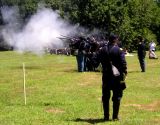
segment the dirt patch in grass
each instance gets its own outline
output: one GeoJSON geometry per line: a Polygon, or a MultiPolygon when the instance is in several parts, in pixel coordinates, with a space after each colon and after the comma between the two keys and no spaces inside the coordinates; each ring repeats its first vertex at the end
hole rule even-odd
{"type": "Polygon", "coordinates": [[[88,81],[87,83],[86,81],[82,83],[79,83],[80,86],[87,86],[92,85],[92,83],[88,81]]]}
{"type": "Polygon", "coordinates": [[[51,108],[44,110],[49,113],[54,113],[55,114],[62,113],[66,112],[64,110],[55,108],[51,108]]]}
{"type": "Polygon", "coordinates": [[[153,123],[158,124],[160,124],[160,119],[156,118],[153,120],[153,123]]]}
{"type": "Polygon", "coordinates": [[[154,101],[154,102],[147,104],[129,104],[124,106],[130,106],[135,107],[139,109],[150,111],[157,111],[159,109],[160,105],[160,101],[154,101]]]}
{"type": "Polygon", "coordinates": [[[91,85],[92,86],[92,85],[97,85],[98,82],[101,85],[101,76],[100,77],[96,75],[95,74],[90,76],[89,78],[88,75],[86,72],[85,75],[82,76],[79,80],[80,80],[79,83],[80,86],[90,86],[91,85]],[[100,83],[99,82],[100,82],[100,83]]]}
{"type": "Polygon", "coordinates": [[[148,119],[144,125],[160,125],[160,119],[156,118],[152,119],[148,119]]]}

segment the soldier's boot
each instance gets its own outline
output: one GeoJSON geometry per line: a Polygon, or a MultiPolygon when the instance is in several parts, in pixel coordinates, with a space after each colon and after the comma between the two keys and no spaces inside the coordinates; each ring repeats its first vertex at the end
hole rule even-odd
{"type": "Polygon", "coordinates": [[[140,72],[145,72],[145,63],[144,65],[141,61],[141,69],[142,71],[140,72]]]}
{"type": "Polygon", "coordinates": [[[104,121],[109,121],[109,101],[105,102],[103,102],[103,106],[104,114],[104,121]]]}
{"type": "Polygon", "coordinates": [[[113,114],[112,118],[114,121],[119,120],[118,113],[119,113],[120,101],[113,101],[113,114]]]}
{"type": "Polygon", "coordinates": [[[145,66],[143,64],[141,67],[142,71],[140,72],[145,72],[145,66]]]}

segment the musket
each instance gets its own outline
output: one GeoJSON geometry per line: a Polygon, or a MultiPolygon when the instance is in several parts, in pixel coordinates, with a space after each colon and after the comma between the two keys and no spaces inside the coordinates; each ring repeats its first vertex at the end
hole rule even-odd
{"type": "Polygon", "coordinates": [[[59,35],[62,36],[64,38],[68,39],[72,39],[72,37],[65,36],[63,35],[59,35]]]}
{"type": "Polygon", "coordinates": [[[74,38],[64,37],[55,37],[62,40],[70,40],[70,41],[74,38]]]}
{"type": "Polygon", "coordinates": [[[57,37],[55,38],[64,39],[69,39],[67,38],[61,37],[57,37]]]}

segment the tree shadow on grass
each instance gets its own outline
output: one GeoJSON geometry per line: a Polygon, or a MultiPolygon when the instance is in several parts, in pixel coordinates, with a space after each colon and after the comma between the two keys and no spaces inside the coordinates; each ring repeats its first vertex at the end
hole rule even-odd
{"type": "Polygon", "coordinates": [[[101,72],[98,70],[92,71],[88,71],[78,72],[78,70],[76,69],[69,69],[67,70],[63,70],[64,72],[77,73],[83,73],[96,72],[101,72]]]}
{"type": "Polygon", "coordinates": [[[140,73],[142,71],[137,71],[139,70],[135,71],[128,71],[128,73],[140,73]]]}
{"type": "Polygon", "coordinates": [[[65,70],[62,71],[66,72],[74,73],[78,72],[76,69],[69,69],[65,70]]]}
{"type": "Polygon", "coordinates": [[[106,122],[106,121],[103,120],[105,119],[90,119],[92,118],[88,119],[86,119],[78,118],[72,121],[79,122],[86,122],[92,124],[94,124],[106,122]]]}
{"type": "MultiPolygon", "coordinates": [[[[38,66],[25,66],[25,69],[31,70],[40,69],[44,69],[42,67],[38,66]]],[[[23,69],[23,66],[16,66],[14,67],[10,67],[13,69],[23,69]]]]}

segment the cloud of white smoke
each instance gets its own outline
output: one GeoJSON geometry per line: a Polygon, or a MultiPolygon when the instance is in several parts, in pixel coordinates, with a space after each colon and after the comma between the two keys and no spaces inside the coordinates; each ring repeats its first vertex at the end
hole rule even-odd
{"type": "Polygon", "coordinates": [[[26,25],[22,27],[22,22],[19,15],[18,8],[16,7],[8,8],[10,7],[4,7],[1,9],[2,15],[6,25],[4,27],[1,31],[5,41],[10,45],[16,50],[20,52],[30,51],[31,52],[38,54],[42,54],[46,48],[47,47],[51,46],[56,48],[60,48],[63,47],[63,42],[57,37],[61,37],[61,35],[62,35],[66,36],[71,34],[72,33],[76,32],[76,27],[70,25],[62,19],[60,17],[57,13],[52,10],[48,8],[44,8],[38,9],[36,14],[32,16],[31,17],[26,25]]]}

